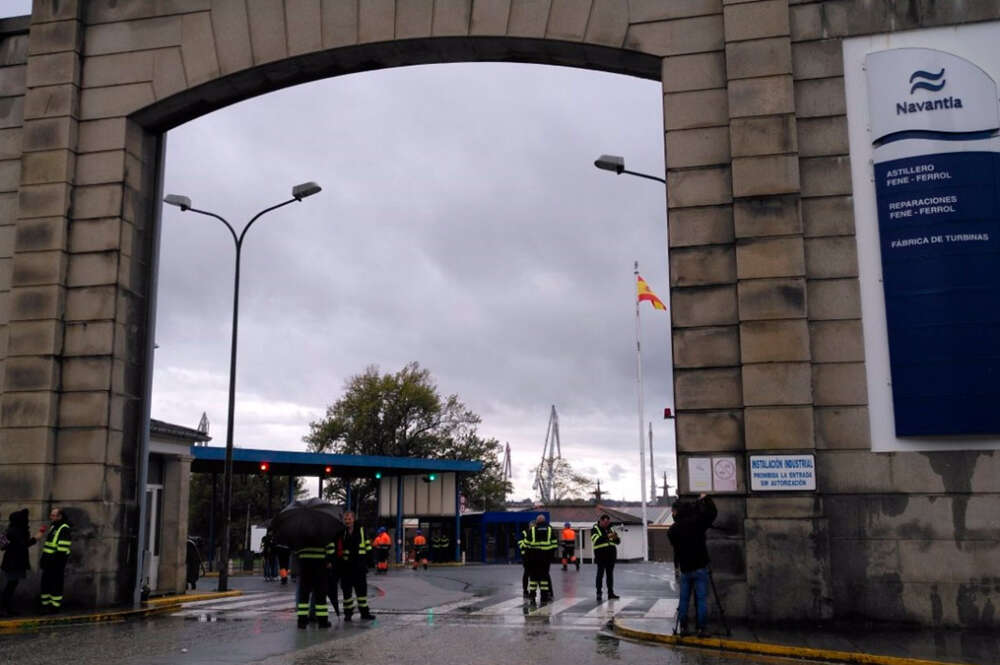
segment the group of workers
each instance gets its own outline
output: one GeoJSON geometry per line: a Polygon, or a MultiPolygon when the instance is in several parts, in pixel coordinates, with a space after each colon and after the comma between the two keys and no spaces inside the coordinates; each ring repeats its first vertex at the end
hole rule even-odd
{"type": "MultiPolygon", "coordinates": [[[[327,599],[331,601],[335,614],[341,615],[337,589],[338,585],[343,595],[343,619],[350,622],[355,611],[359,613],[362,620],[372,620],[375,616],[369,610],[367,594],[367,571],[370,554],[374,548],[366,535],[364,527],[356,524],[353,511],[346,511],[343,516],[344,529],[339,536],[324,547],[305,547],[295,551],[299,564],[299,574],[296,604],[297,626],[305,630],[312,616],[320,628],[330,627],[327,599]]],[[[376,539],[386,533],[383,527],[378,533],[376,539]]]]}
{"type": "MultiPolygon", "coordinates": [[[[532,605],[536,604],[536,592],[540,596],[539,600],[544,605],[553,599],[553,588],[549,568],[555,557],[556,550],[561,546],[561,562],[564,572],[571,563],[579,570],[581,560],[575,555],[576,533],[569,522],[565,522],[557,540],[553,527],[548,524],[544,514],[540,514],[524,530],[518,543],[524,569],[522,580],[523,593],[532,605]]],[[[610,516],[604,513],[591,529],[592,547],[597,568],[596,587],[597,600],[602,600],[603,583],[606,578],[608,600],[620,598],[614,592],[613,570],[617,555],[617,546],[620,542],[619,535],[610,527],[610,516]]]]}

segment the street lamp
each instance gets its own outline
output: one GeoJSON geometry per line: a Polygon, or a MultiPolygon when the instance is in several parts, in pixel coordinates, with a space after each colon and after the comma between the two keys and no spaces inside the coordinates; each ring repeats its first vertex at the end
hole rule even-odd
{"type": "Polygon", "coordinates": [[[219,572],[218,591],[226,591],[228,584],[228,565],[230,542],[230,519],[232,492],[232,469],[237,341],[241,255],[243,241],[251,226],[264,214],[322,191],[321,187],[313,182],[306,182],[292,187],[292,198],[276,205],[266,208],[255,215],[238,235],[234,229],[222,216],[211,212],[193,208],[189,197],[180,195],[170,194],[163,199],[165,203],[178,207],[183,211],[189,211],[218,219],[227,227],[235,243],[235,267],[229,385],[226,448],[224,475],[223,519],[224,531],[222,547],[222,566],[219,572]]]}
{"type": "MultiPolygon", "coordinates": [[[[642,501],[643,543],[643,560],[648,562],[648,534],[646,492],[645,477],[645,447],[643,439],[643,403],[641,373],[641,361],[637,353],[637,373],[639,383],[638,410],[639,430],[640,470],[642,501]]],[[[619,175],[623,173],[659,182],[666,187],[666,179],[653,175],[626,170],[624,157],[615,155],[602,155],[594,161],[595,168],[612,171],[619,175]]],[[[650,424],[650,455],[652,464],[652,443],[651,438],[652,432],[650,424]]],[[[639,332],[638,317],[636,321],[637,341],[639,332]]],[[[636,274],[638,277],[638,269],[636,264],[636,274]]]]}
{"type": "Polygon", "coordinates": [[[660,182],[666,186],[666,179],[655,176],[625,169],[625,162],[623,157],[614,155],[601,155],[593,164],[598,168],[604,170],[612,171],[619,175],[623,173],[660,182]]]}

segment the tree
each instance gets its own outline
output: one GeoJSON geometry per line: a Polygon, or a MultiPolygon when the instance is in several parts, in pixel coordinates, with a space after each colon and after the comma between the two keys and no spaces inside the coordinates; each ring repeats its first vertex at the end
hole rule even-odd
{"type": "Polygon", "coordinates": [[[596,483],[588,477],[575,471],[567,460],[560,458],[553,461],[553,485],[551,489],[552,504],[567,503],[587,502],[590,492],[590,488],[596,483]]]}
{"type": "MultiPolygon", "coordinates": [[[[413,361],[395,373],[381,374],[376,366],[368,366],[363,373],[350,377],[345,383],[343,395],[328,408],[324,419],[310,424],[310,432],[304,439],[311,451],[347,454],[478,460],[484,462],[482,473],[462,477],[460,490],[473,505],[501,506],[511,484],[502,477],[502,446],[497,440],[481,438],[476,429],[482,420],[455,396],[441,397],[429,371],[413,361]]],[[[374,502],[375,485],[372,479],[352,481],[352,496],[358,497],[359,505],[374,502]]],[[[338,479],[328,485],[327,496],[336,499],[345,498],[344,483],[338,479]]]]}
{"type": "MultiPolygon", "coordinates": [[[[232,487],[232,512],[230,527],[230,541],[232,545],[231,555],[235,556],[246,546],[247,516],[248,505],[251,526],[265,523],[286,504],[288,489],[288,476],[276,476],[271,479],[271,494],[269,502],[268,479],[265,474],[241,475],[234,475],[232,487]]],[[[189,535],[202,538],[202,553],[208,555],[207,549],[211,540],[210,533],[211,511],[215,511],[215,527],[214,542],[217,547],[221,546],[223,533],[222,502],[223,485],[220,477],[217,484],[216,504],[212,504],[212,479],[209,473],[195,473],[191,475],[188,525],[189,535]]],[[[296,478],[293,492],[296,497],[302,490],[302,479],[296,478]]]]}

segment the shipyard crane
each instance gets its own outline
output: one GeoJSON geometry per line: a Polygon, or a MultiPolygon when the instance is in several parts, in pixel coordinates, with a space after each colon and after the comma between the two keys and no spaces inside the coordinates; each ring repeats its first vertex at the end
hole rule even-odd
{"type": "Polygon", "coordinates": [[[556,407],[552,404],[543,450],[542,459],[536,470],[533,488],[539,492],[540,502],[544,505],[550,504],[553,499],[553,493],[555,478],[556,460],[561,458],[561,448],[556,407]]]}

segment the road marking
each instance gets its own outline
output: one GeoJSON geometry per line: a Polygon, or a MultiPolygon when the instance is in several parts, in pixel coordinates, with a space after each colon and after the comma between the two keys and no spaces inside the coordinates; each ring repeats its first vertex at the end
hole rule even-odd
{"type": "Polygon", "coordinates": [[[279,592],[269,592],[271,593],[251,594],[231,598],[221,599],[211,599],[186,603],[182,603],[183,608],[212,607],[234,607],[243,606],[249,603],[258,603],[277,598],[282,598],[289,597],[294,598],[294,594],[279,592]]]}
{"type": "Polygon", "coordinates": [[[658,599],[653,605],[644,615],[645,618],[672,618],[675,616],[677,607],[677,599],[658,599]]]}
{"type": "Polygon", "coordinates": [[[550,604],[542,606],[535,610],[529,613],[530,616],[554,616],[582,602],[589,600],[589,598],[577,597],[571,597],[569,598],[562,598],[557,600],[550,604]]]}
{"type": "Polygon", "coordinates": [[[525,603],[523,596],[519,596],[503,602],[488,606],[470,613],[471,616],[480,615],[498,615],[505,614],[509,610],[523,607],[525,603]]]}
{"type": "Polygon", "coordinates": [[[627,605],[635,601],[636,597],[620,597],[619,599],[613,600],[608,600],[602,603],[583,616],[590,618],[600,618],[609,619],[617,613],[625,609],[627,605]]]}
{"type": "Polygon", "coordinates": [[[418,612],[424,613],[422,612],[437,614],[445,614],[467,606],[476,604],[482,601],[483,597],[473,597],[442,605],[421,610],[418,612]]]}

